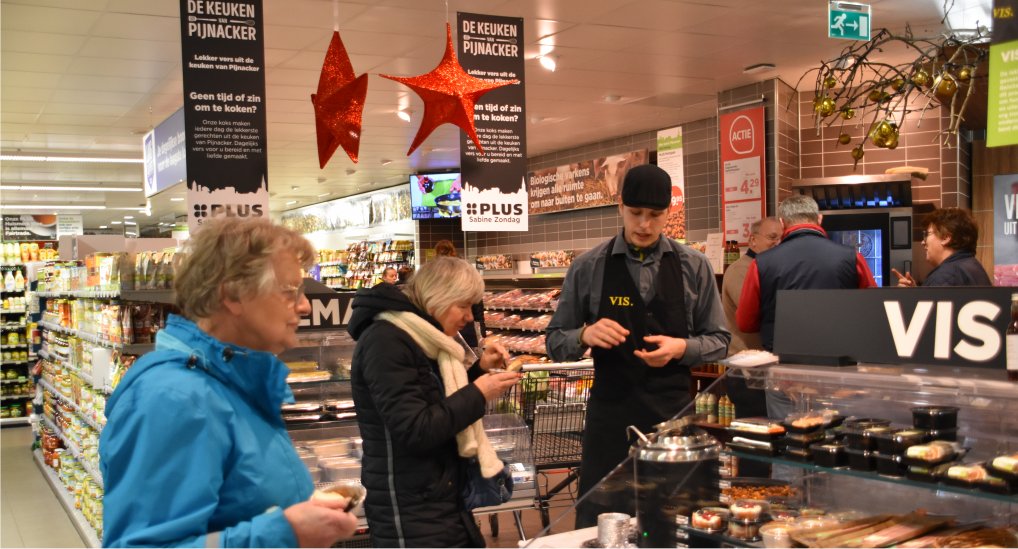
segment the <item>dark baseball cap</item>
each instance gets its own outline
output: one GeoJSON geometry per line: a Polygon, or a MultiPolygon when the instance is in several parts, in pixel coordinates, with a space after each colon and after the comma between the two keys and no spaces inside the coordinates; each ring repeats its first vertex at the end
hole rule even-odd
{"type": "Polygon", "coordinates": [[[625,175],[622,193],[622,203],[626,206],[659,210],[667,209],[671,206],[672,186],[670,176],[662,169],[655,165],[645,164],[630,168],[625,175]]]}

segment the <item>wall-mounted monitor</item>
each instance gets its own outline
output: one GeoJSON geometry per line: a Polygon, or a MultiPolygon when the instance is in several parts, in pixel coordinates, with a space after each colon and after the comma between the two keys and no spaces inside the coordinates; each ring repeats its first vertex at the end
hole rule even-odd
{"type": "Polygon", "coordinates": [[[412,219],[461,218],[461,174],[457,172],[451,173],[430,173],[414,174],[410,176],[410,190],[412,214],[412,219]]]}

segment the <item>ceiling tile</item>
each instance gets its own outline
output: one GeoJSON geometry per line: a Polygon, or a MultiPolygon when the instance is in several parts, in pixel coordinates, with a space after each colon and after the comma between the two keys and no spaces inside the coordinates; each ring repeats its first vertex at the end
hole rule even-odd
{"type": "Polygon", "coordinates": [[[605,25],[671,31],[700,24],[707,20],[721,17],[734,18],[739,14],[738,10],[728,7],[706,4],[660,0],[640,0],[591,19],[590,22],[605,25]]]}
{"type": "Polygon", "coordinates": [[[158,79],[163,77],[171,70],[180,71],[179,64],[175,62],[163,61],[99,58],[93,57],[79,57],[66,72],[72,74],[111,76],[130,78],[158,79]]]}
{"type": "MultiPolygon", "coordinates": [[[[0,6],[0,27],[4,30],[29,30],[37,32],[63,34],[84,35],[101,16],[101,12],[76,9],[65,6],[58,8],[35,5],[16,4],[6,0],[0,6]]],[[[77,2],[70,1],[65,4],[77,5],[77,2]]]]}
{"type": "Polygon", "coordinates": [[[28,52],[40,54],[59,55],[75,55],[86,41],[87,37],[80,35],[61,34],[12,30],[5,30],[0,36],[0,54],[6,66],[7,55],[12,52],[28,52]]]}
{"type": "Polygon", "coordinates": [[[111,38],[143,40],[153,37],[180,35],[181,29],[179,17],[140,15],[125,13],[104,13],[96,22],[91,31],[91,35],[111,38]]]}
{"type": "Polygon", "coordinates": [[[125,59],[148,60],[159,62],[175,62],[179,64],[181,59],[181,47],[178,33],[159,38],[172,38],[176,36],[176,40],[164,40],[158,41],[152,40],[128,39],[90,36],[81,49],[80,54],[85,57],[91,57],[111,59],[125,59]]]}

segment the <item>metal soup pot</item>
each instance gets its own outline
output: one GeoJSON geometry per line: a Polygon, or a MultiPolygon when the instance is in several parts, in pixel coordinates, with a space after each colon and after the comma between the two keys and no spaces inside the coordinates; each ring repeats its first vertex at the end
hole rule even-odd
{"type": "Polygon", "coordinates": [[[721,446],[716,439],[686,420],[664,422],[655,427],[659,430],[649,437],[632,428],[641,439],[631,450],[634,460],[637,493],[638,545],[642,547],[675,547],[677,542],[689,543],[686,533],[677,527],[677,523],[688,524],[689,517],[696,509],[716,503],[720,495],[719,480],[719,458],[721,446]]]}
{"type": "Polygon", "coordinates": [[[461,194],[457,192],[447,194],[435,197],[435,204],[441,217],[458,217],[461,212],[461,194]]]}

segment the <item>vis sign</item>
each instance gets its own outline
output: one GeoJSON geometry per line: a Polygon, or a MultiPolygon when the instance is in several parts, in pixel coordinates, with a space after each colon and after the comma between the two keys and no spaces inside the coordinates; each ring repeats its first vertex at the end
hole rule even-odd
{"type": "Polygon", "coordinates": [[[1004,369],[1006,356],[1004,335],[1009,319],[1011,288],[893,288],[858,290],[791,290],[778,292],[774,352],[780,356],[793,356],[802,361],[813,358],[819,363],[827,363],[833,358],[845,357],[858,362],[966,366],[1004,369]],[[817,311],[824,311],[822,321],[818,322],[817,311]]]}
{"type": "Polygon", "coordinates": [[[311,311],[309,315],[301,318],[298,330],[300,332],[324,330],[333,330],[344,327],[348,324],[352,309],[353,293],[341,293],[333,292],[329,294],[308,294],[307,297],[311,305],[311,311]]]}

